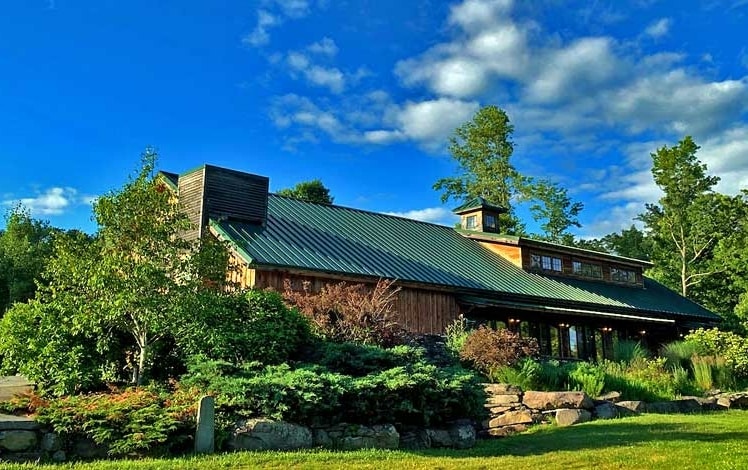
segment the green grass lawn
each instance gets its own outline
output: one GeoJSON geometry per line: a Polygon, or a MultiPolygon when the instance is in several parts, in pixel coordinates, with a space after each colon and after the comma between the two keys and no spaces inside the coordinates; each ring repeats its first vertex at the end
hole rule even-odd
{"type": "MultiPolygon", "coordinates": [[[[607,469],[748,469],[748,410],[698,415],[650,415],[607,421],[598,421],[566,428],[540,426],[527,433],[499,440],[481,441],[471,450],[382,451],[333,452],[329,451],[285,452],[243,452],[208,456],[150,460],[100,462],[42,466],[49,469],[112,469],[129,468],[139,469],[290,468],[428,468],[432,469],[507,468],[512,470],[529,469],[579,469],[584,468],[607,469]]],[[[10,470],[40,468],[34,464],[6,466],[10,470]]]]}

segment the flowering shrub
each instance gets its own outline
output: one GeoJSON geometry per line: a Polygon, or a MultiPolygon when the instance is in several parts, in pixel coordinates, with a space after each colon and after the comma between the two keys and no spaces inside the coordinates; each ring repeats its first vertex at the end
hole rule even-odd
{"type": "Polygon", "coordinates": [[[727,366],[732,368],[736,375],[743,378],[748,378],[748,339],[734,333],[721,331],[716,328],[708,329],[699,328],[688,335],[683,339],[688,343],[695,344],[700,356],[720,356],[724,358],[727,366]]]}

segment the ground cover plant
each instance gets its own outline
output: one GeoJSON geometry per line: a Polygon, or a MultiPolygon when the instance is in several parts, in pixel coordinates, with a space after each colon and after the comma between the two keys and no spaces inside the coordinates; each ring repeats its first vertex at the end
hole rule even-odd
{"type": "Polygon", "coordinates": [[[539,426],[526,433],[504,439],[479,441],[474,448],[465,450],[386,451],[372,450],[345,452],[314,450],[302,452],[244,452],[199,456],[131,461],[104,461],[59,465],[8,464],[7,470],[28,470],[38,468],[80,470],[163,469],[304,468],[354,468],[369,469],[392,468],[416,469],[425,468],[459,469],[482,468],[510,468],[519,470],[543,468],[552,469],[583,468],[614,469],[735,469],[748,467],[748,431],[745,427],[748,414],[745,410],[709,414],[689,415],[648,415],[612,420],[602,420],[566,428],[539,426]]]}

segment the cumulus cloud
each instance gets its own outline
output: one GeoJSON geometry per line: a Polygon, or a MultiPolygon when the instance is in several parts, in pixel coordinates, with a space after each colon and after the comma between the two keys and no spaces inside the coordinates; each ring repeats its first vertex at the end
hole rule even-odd
{"type": "Polygon", "coordinates": [[[84,195],[80,195],[76,189],[68,187],[54,187],[38,192],[33,196],[14,199],[7,199],[1,202],[4,207],[12,207],[20,205],[29,210],[33,216],[41,216],[60,215],[78,205],[87,204],[92,204],[96,196],[84,195]]]}
{"type": "Polygon", "coordinates": [[[644,32],[645,35],[656,39],[668,35],[672,22],[669,18],[662,18],[648,25],[644,32]]]}
{"type": "Polygon", "coordinates": [[[270,40],[270,30],[280,25],[289,19],[299,19],[308,15],[311,11],[313,4],[312,0],[261,0],[260,7],[257,11],[257,18],[254,29],[242,38],[242,42],[246,45],[254,47],[260,47],[269,44],[270,40]]]}
{"type": "Polygon", "coordinates": [[[459,217],[454,214],[448,209],[441,207],[430,207],[432,208],[417,209],[401,212],[386,212],[386,214],[431,223],[450,226],[459,221],[459,217]]]}

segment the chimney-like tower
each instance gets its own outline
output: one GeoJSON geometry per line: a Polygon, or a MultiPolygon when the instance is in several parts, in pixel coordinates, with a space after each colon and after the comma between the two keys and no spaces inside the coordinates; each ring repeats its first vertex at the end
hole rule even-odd
{"type": "Polygon", "coordinates": [[[207,225],[209,218],[238,220],[243,222],[261,225],[266,222],[269,182],[269,178],[210,165],[205,165],[180,175],[177,184],[179,201],[193,225],[192,229],[184,234],[187,241],[201,238],[207,225]]]}
{"type": "Polygon", "coordinates": [[[499,220],[499,214],[506,213],[507,209],[488,203],[483,197],[477,197],[470,200],[453,210],[455,214],[460,215],[461,219],[460,225],[463,230],[469,230],[483,232],[500,233],[499,220]]]}

